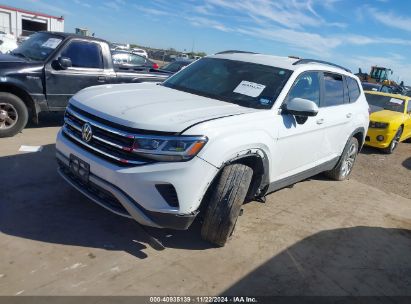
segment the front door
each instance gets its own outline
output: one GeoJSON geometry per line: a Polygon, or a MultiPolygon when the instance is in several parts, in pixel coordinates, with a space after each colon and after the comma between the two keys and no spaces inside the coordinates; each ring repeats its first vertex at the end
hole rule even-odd
{"type": "MultiPolygon", "coordinates": [[[[271,157],[273,162],[272,170],[271,181],[278,181],[296,174],[310,169],[316,166],[323,139],[323,126],[317,116],[312,117],[308,117],[306,121],[302,123],[298,123],[293,115],[287,114],[281,114],[279,119],[282,121],[276,123],[276,128],[279,128],[278,133],[278,139],[271,157]]],[[[309,99],[319,105],[320,103],[320,73],[312,70],[301,74],[295,82],[284,102],[297,98],[309,99]]]]}
{"type": "Polygon", "coordinates": [[[57,66],[53,60],[46,65],[46,88],[48,104],[50,108],[62,108],[66,107],[69,99],[80,90],[87,87],[95,85],[104,84],[107,79],[104,70],[104,66],[102,52],[100,44],[96,42],[81,40],[73,40],[64,46],[59,54],[55,56],[54,60],[60,57],[65,57],[70,59],[73,66],[66,69],[62,69],[57,66]]]}

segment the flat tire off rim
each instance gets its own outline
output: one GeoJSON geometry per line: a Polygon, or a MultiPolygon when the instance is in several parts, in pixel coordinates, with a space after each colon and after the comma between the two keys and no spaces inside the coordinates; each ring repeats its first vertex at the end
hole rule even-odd
{"type": "Polygon", "coordinates": [[[18,113],[15,107],[12,105],[8,103],[1,103],[0,101],[0,129],[4,130],[12,127],[17,123],[18,119],[18,113]]]}

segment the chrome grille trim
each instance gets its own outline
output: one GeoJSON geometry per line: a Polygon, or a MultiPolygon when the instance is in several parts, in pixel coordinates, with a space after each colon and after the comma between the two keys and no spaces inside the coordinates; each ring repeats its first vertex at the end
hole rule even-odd
{"type": "MultiPolygon", "coordinates": [[[[92,137],[92,138],[109,145],[120,149],[126,151],[132,150],[131,149],[131,147],[128,147],[122,146],[106,140],[100,137],[93,134],[92,137]]],[[[82,128],[76,123],[70,119],[66,117],[64,119],[65,123],[75,129],[80,132],[82,132],[82,128]]]]}
{"type": "Polygon", "coordinates": [[[84,146],[96,152],[121,163],[124,163],[125,160],[127,164],[132,164],[139,165],[146,164],[146,162],[143,162],[126,159],[119,158],[115,156],[105,152],[87,143],[86,143],[80,139],[71,131],[64,124],[63,129],[64,133],[72,139],[79,143],[79,144],[84,146]]]}

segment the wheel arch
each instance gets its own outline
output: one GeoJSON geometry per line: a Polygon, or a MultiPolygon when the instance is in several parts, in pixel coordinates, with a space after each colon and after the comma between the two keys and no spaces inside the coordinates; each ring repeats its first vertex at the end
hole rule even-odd
{"type": "Polygon", "coordinates": [[[246,165],[253,169],[253,175],[252,179],[251,184],[248,191],[246,200],[249,201],[256,197],[260,197],[264,195],[269,184],[269,160],[266,154],[263,150],[256,148],[258,149],[250,149],[239,153],[223,162],[218,171],[215,175],[213,179],[210,183],[203,197],[198,210],[203,211],[207,207],[205,203],[211,192],[213,187],[218,180],[220,176],[223,169],[229,165],[238,163],[246,165]]]}
{"type": "Polygon", "coordinates": [[[347,141],[351,139],[353,137],[357,139],[359,144],[359,149],[360,151],[363,146],[365,141],[366,132],[365,134],[365,129],[362,127],[358,127],[360,128],[355,129],[351,134],[347,141]]]}
{"type": "Polygon", "coordinates": [[[0,92],[9,93],[14,95],[18,97],[23,101],[27,108],[29,113],[29,118],[33,118],[36,122],[37,120],[37,114],[38,112],[34,101],[28,93],[22,88],[13,84],[7,83],[0,83],[0,92]]]}

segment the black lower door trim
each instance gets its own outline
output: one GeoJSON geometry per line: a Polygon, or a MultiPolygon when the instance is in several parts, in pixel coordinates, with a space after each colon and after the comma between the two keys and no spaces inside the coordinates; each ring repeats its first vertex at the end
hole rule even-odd
{"type": "Polygon", "coordinates": [[[291,185],[308,178],[318,174],[322,172],[327,171],[332,169],[336,166],[338,162],[340,157],[336,157],[331,160],[317,166],[313,168],[307,170],[274,182],[270,183],[270,184],[266,192],[266,195],[270,193],[291,185]]]}

